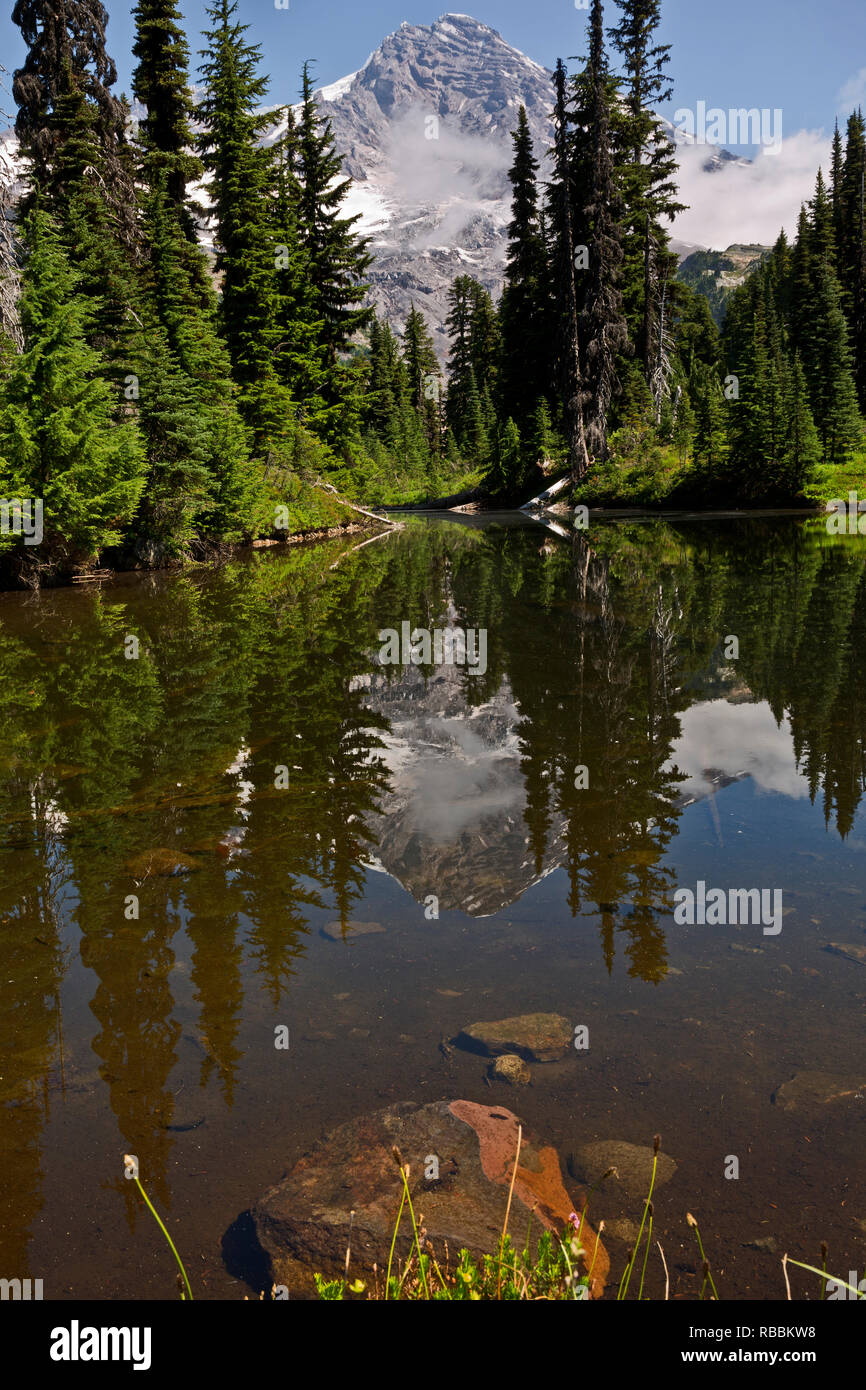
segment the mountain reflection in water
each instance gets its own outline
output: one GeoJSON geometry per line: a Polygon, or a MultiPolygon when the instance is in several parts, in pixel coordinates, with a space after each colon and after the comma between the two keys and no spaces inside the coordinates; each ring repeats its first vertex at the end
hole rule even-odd
{"type": "MultiPolygon", "coordinates": [[[[0,611],[0,921],[4,966],[0,1242],[3,1272],[24,1274],[36,1214],[62,1200],[52,1170],[58,1110],[77,1105],[79,1141],[95,1125],[111,1135],[118,1163],[99,1157],[100,1202],[119,1203],[133,1229],[135,1201],[119,1165],[123,1150],[138,1154],[156,1199],[170,1206],[177,1127],[218,1124],[253,1084],[242,1076],[261,1017],[282,1017],[313,983],[322,923],[382,914],[385,873],[399,898],[388,898],[392,920],[424,924],[424,904],[437,899],[442,959],[449,958],[448,929],[506,932],[499,916],[536,902],[557,951],[570,933],[590,934],[605,971],[656,984],[669,974],[674,888],[699,876],[799,893],[835,891],[835,935],[863,932],[862,796],[866,779],[866,552],[859,537],[829,537],[817,522],[772,518],[706,522],[615,522],[554,540],[532,522],[492,518],[486,525],[422,519],[362,549],[345,540],[283,554],[259,553],[214,572],[123,578],[100,590],[2,596],[0,611]],[[406,623],[429,630],[452,624],[487,632],[487,670],[380,666],[378,632],[406,623]],[[838,855],[815,886],[829,831],[838,855]],[[139,659],[124,658],[127,635],[139,637],[139,659]],[[740,643],[736,661],[724,657],[730,634],[740,643]],[[811,817],[789,825],[787,805],[811,817]]],[[[482,1017],[474,981],[467,973],[463,1011],[482,1017]]],[[[387,969],[394,1001],[403,988],[399,949],[387,969]]],[[[390,1084],[387,1050],[369,1065],[381,1085],[390,1084]]],[[[385,1002],[376,1015],[391,1038],[385,1002]]]]}

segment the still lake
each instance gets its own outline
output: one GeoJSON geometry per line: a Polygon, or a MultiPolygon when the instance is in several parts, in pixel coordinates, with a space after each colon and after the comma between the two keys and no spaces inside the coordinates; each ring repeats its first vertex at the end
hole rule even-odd
{"type": "MultiPolygon", "coordinates": [[[[695,1212],[722,1298],[783,1298],[782,1253],[818,1264],[824,1239],[833,1273],[866,1267],[866,965],[827,946],[866,947],[866,540],[827,534],[822,521],[789,517],[610,521],[564,535],[515,515],[422,519],[362,546],[355,537],[249,554],[219,569],[119,577],[102,586],[0,596],[0,1277],[42,1278],[45,1298],[177,1298],[171,1254],[122,1169],[129,1152],[187,1265],[196,1298],[257,1297],[242,1214],[328,1128],[395,1101],[463,1098],[508,1106],[561,1154],[566,1180],[568,1155],[591,1140],[661,1141],[679,1167],[654,1204],[675,1297],[697,1297],[701,1280],[685,1212],[695,1212]],[[536,1011],[558,1012],[589,1035],[565,1062],[533,1066],[528,1088],[488,1082],[485,1059],[451,1044],[464,1025],[536,1011]],[[485,670],[380,664],[380,630],[461,628],[486,633],[485,670]],[[779,891],[780,931],[759,922],[678,924],[674,893],[696,887],[779,891]],[[334,921],[375,923],[385,929],[348,942],[322,933],[334,921]]],[[[640,1218],[640,1203],[609,1184],[591,1200],[593,1222],[640,1218]]],[[[617,1275],[628,1247],[607,1241],[617,1275]]]]}

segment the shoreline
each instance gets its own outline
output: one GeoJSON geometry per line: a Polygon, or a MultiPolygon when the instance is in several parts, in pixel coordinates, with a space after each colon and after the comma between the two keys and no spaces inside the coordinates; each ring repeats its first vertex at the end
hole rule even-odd
{"type": "Polygon", "coordinates": [[[20,577],[18,582],[9,582],[12,576],[0,574],[0,595],[40,592],[46,590],[70,589],[116,581],[121,576],[178,574],[209,566],[227,563],[253,551],[304,544],[373,531],[379,526],[382,534],[399,528],[399,524],[366,512],[350,503],[343,503],[367,518],[329,527],[321,527],[290,533],[281,537],[262,537],[241,542],[197,543],[203,553],[163,564],[147,564],[138,559],[130,559],[128,563],[112,563],[94,566],[93,570],[55,575],[32,585],[20,577]]]}

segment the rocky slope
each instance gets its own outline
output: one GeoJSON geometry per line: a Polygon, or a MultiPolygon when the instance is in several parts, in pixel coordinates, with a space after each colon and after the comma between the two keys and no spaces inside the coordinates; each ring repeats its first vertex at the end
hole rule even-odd
{"type": "MultiPolygon", "coordinates": [[[[445,14],[428,26],[404,24],[384,40],[359,71],[320,91],[319,100],[332,125],[348,173],[356,180],[348,210],[362,214],[364,230],[371,236],[376,260],[369,277],[376,307],[399,329],[413,302],[429,320],[439,356],[446,356],[447,291],[456,274],[471,274],[496,296],[501,292],[510,210],[510,187],[507,174],[514,153],[511,138],[520,104],[525,105],[543,179],[550,165],[546,153],[552,138],[552,73],[507,43],[499,33],[467,15],[445,14]]],[[[739,158],[727,150],[711,147],[701,168],[709,176],[739,158]]],[[[673,243],[684,255],[697,248],[673,243]]]]}
{"type": "MultiPolygon", "coordinates": [[[[470,273],[497,296],[501,289],[510,214],[510,187],[507,174],[513,156],[512,136],[520,104],[525,106],[544,178],[550,165],[546,153],[551,139],[552,73],[507,43],[497,31],[464,14],[445,14],[430,25],[403,25],[386,39],[359,70],[318,91],[322,112],[330,119],[346,171],[355,181],[344,210],[362,215],[361,229],[371,238],[375,261],[369,275],[373,301],[395,328],[401,328],[412,303],[425,312],[441,359],[448,353],[445,326],[448,288],[457,274],[470,273]]],[[[21,175],[16,143],[9,132],[0,135],[0,176],[8,182],[21,175]]],[[[702,167],[708,177],[738,157],[711,146],[702,167]]],[[[274,108],[275,120],[264,141],[273,143],[284,128],[281,110],[274,108]]],[[[683,255],[697,248],[679,245],[683,255]]]]}

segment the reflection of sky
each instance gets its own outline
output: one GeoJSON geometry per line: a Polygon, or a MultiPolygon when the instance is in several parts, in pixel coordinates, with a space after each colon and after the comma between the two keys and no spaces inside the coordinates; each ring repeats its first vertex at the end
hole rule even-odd
{"type": "Polygon", "coordinates": [[[704,796],[712,789],[703,772],[711,770],[733,776],[747,772],[761,789],[799,799],[808,796],[807,779],[797,770],[790,727],[786,718],[779,726],[767,702],[730,704],[722,699],[693,705],[681,717],[682,736],[673,744],[671,763],[688,776],[679,789],[683,795],[704,796]]]}

